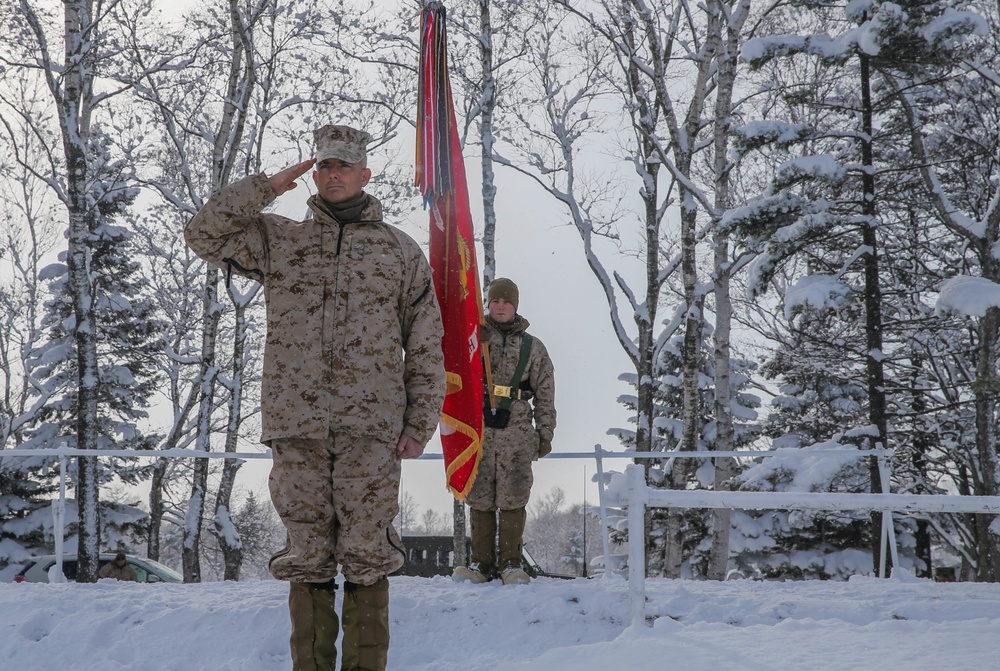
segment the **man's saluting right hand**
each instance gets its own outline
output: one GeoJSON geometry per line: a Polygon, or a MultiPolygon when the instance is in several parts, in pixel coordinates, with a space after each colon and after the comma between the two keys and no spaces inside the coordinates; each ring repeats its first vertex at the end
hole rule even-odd
{"type": "Polygon", "coordinates": [[[315,159],[310,159],[301,163],[291,166],[272,176],[267,181],[277,196],[281,196],[284,193],[297,187],[297,179],[309,171],[315,163],[315,159]]]}

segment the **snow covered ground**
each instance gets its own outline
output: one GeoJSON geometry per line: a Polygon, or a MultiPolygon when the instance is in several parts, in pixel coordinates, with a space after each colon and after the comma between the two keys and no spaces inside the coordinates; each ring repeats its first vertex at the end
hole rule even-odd
{"type": "MultiPolygon", "coordinates": [[[[941,583],[912,579],[855,578],[846,583],[810,582],[763,583],[744,580],[723,583],[647,580],[647,615],[654,619],[652,627],[628,628],[628,589],[624,579],[540,579],[523,586],[456,584],[445,578],[392,577],[391,582],[392,640],[388,668],[395,670],[507,671],[710,670],[771,671],[1000,669],[997,638],[1000,627],[1000,584],[941,583]]],[[[149,585],[103,581],[94,585],[0,584],[0,666],[7,670],[254,671],[289,669],[287,585],[275,581],[149,585]]]]}

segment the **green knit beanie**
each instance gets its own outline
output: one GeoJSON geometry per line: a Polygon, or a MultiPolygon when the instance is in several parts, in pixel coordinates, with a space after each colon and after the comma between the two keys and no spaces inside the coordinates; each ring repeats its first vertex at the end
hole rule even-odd
{"type": "Polygon", "coordinates": [[[487,305],[495,299],[504,299],[513,306],[516,312],[518,307],[519,293],[517,285],[509,279],[505,278],[496,278],[489,285],[487,305]]]}

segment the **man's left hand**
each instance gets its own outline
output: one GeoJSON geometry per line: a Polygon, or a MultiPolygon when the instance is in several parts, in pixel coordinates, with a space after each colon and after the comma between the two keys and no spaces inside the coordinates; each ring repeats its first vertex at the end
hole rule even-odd
{"type": "Polygon", "coordinates": [[[542,458],[549,454],[552,450],[552,446],[551,441],[540,437],[539,443],[538,454],[538,458],[542,458]]]}
{"type": "Polygon", "coordinates": [[[404,432],[399,439],[396,450],[398,456],[403,459],[411,459],[420,457],[423,454],[424,446],[404,432]]]}

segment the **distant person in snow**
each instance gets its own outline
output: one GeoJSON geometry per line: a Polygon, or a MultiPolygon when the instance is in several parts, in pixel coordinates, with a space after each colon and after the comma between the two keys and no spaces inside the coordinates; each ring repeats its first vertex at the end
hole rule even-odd
{"type": "Polygon", "coordinates": [[[342,669],[385,670],[389,643],[389,575],[404,563],[402,544],[391,522],[397,514],[401,459],[419,457],[438,426],[446,382],[441,342],[443,329],[429,264],[415,240],[384,221],[381,202],[363,191],[372,174],[366,163],[369,133],[346,126],[328,125],[315,131],[316,157],[271,175],[252,175],[218,190],[185,227],[186,242],[200,257],[221,268],[261,282],[268,312],[261,399],[262,441],[272,448],[273,464],[268,483],[272,500],[287,531],[286,546],[272,557],[269,568],[274,577],[290,582],[291,654],[294,670],[334,670],[339,623],[334,606],[338,565],[344,576],[342,669]],[[308,200],[309,213],[303,222],[262,211],[310,169],[317,193],[308,200]]]}
{"type": "Polygon", "coordinates": [[[101,567],[98,573],[99,578],[109,578],[122,581],[138,582],[138,578],[134,569],[127,563],[126,553],[118,552],[113,560],[101,567]]]}
{"type": "Polygon", "coordinates": [[[498,576],[504,584],[523,584],[531,580],[522,567],[522,548],[527,506],[533,481],[532,462],[549,454],[556,423],[554,367],[542,341],[527,333],[528,321],[517,313],[519,294],[518,286],[508,278],[497,278],[490,283],[488,291],[488,315],[480,337],[489,347],[490,368],[483,373],[486,381],[484,417],[485,431],[482,456],[475,481],[466,501],[470,508],[471,554],[469,566],[457,566],[453,572],[453,580],[484,583],[498,576]]]}

